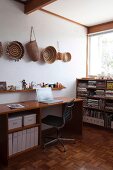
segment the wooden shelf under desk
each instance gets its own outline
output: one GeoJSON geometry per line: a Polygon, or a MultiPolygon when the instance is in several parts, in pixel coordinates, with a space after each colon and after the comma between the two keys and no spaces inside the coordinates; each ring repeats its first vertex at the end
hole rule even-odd
{"type": "Polygon", "coordinates": [[[8,129],[8,133],[12,133],[24,130],[36,127],[40,126],[40,124],[31,124],[33,125],[29,125],[18,128],[13,129],[9,130],[8,129]]]}

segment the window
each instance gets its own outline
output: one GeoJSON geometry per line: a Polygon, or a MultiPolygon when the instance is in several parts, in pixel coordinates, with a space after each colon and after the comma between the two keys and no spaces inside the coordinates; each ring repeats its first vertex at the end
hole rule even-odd
{"type": "Polygon", "coordinates": [[[102,74],[106,75],[111,74],[113,75],[113,31],[109,32],[106,32],[98,34],[92,35],[89,36],[89,75],[95,75],[102,74]]]}

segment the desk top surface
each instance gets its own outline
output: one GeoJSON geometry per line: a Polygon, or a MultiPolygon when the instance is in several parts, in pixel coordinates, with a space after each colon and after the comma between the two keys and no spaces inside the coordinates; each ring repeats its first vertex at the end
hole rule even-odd
{"type": "MultiPolygon", "coordinates": [[[[4,104],[0,104],[0,115],[9,113],[13,113],[21,111],[36,109],[45,108],[50,106],[61,105],[68,102],[72,100],[74,98],[60,97],[56,99],[60,99],[64,101],[59,103],[54,103],[50,104],[40,103],[37,101],[28,101],[20,102],[16,102],[16,104],[20,104],[24,106],[23,108],[13,109],[12,109],[7,106],[9,103],[4,104]]],[[[79,102],[84,100],[81,99],[77,99],[79,98],[75,99],[75,102],[79,102]]]]}

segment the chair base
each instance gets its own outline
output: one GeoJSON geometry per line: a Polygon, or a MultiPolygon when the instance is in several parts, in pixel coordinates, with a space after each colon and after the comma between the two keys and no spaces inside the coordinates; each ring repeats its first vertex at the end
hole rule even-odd
{"type": "Polygon", "coordinates": [[[60,143],[63,147],[64,148],[64,152],[66,152],[66,149],[63,143],[63,141],[73,141],[75,144],[75,139],[67,138],[62,138],[60,137],[56,138],[50,137],[46,137],[52,139],[51,141],[44,143],[44,150],[46,146],[56,142],[60,143]]]}

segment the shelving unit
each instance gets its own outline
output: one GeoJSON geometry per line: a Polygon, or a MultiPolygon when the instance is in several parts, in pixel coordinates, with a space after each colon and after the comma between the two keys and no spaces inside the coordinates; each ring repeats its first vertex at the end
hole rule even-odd
{"type": "Polygon", "coordinates": [[[101,126],[107,129],[113,129],[113,80],[103,79],[92,79],[85,78],[81,79],[77,79],[76,90],[76,97],[79,98],[83,99],[83,122],[90,124],[94,124],[98,126],[101,126]]]}

